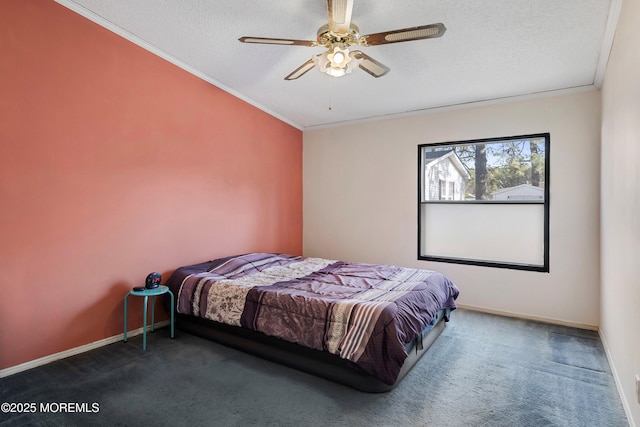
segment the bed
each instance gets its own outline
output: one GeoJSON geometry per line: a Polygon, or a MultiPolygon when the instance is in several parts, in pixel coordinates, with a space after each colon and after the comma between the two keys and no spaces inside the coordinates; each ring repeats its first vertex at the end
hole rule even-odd
{"type": "Polygon", "coordinates": [[[335,381],[365,392],[385,392],[394,388],[441,333],[452,311],[459,293],[457,287],[445,276],[435,271],[384,265],[358,263],[274,253],[250,253],[179,267],[166,282],[176,297],[176,326],[180,329],[300,370],[335,381]]]}

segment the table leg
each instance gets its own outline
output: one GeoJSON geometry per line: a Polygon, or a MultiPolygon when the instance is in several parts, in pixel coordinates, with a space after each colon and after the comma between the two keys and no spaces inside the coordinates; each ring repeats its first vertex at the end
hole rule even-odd
{"type": "Polygon", "coordinates": [[[143,333],[143,350],[146,350],[146,342],[147,322],[147,308],[148,296],[144,295],[144,308],[143,333]]]}
{"type": "Polygon", "coordinates": [[[127,342],[127,303],[129,294],[128,293],[125,297],[124,302],[124,331],[123,342],[127,342]]]}
{"type": "Polygon", "coordinates": [[[151,326],[151,332],[154,332],[155,328],[155,296],[156,295],[152,296],[152,309],[151,326]]]}
{"type": "Polygon", "coordinates": [[[171,338],[174,338],[174,317],[175,305],[174,296],[172,292],[170,290],[169,293],[171,297],[171,308],[170,306],[171,314],[171,338]]]}

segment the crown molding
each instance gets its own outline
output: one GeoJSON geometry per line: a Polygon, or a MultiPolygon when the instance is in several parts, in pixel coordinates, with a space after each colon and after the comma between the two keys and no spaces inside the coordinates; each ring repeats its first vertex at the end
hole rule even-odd
{"type": "Polygon", "coordinates": [[[601,88],[603,83],[609,58],[611,53],[615,36],[617,25],[621,11],[623,0],[611,0],[607,21],[604,32],[602,45],[594,79],[594,84],[597,89],[601,88]]]}

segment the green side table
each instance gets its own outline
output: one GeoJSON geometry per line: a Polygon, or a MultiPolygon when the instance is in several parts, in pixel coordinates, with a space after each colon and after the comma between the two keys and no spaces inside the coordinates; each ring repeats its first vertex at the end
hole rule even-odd
{"type": "Polygon", "coordinates": [[[155,297],[162,294],[169,293],[171,300],[171,338],[174,338],[174,316],[175,304],[174,295],[167,286],[161,285],[153,289],[146,289],[138,291],[132,290],[124,297],[124,337],[123,341],[127,343],[127,323],[128,301],[128,296],[139,296],[144,297],[144,310],[143,333],[143,350],[146,350],[147,317],[148,296],[152,296],[152,307],[151,330],[153,333],[155,322],[155,297]]]}

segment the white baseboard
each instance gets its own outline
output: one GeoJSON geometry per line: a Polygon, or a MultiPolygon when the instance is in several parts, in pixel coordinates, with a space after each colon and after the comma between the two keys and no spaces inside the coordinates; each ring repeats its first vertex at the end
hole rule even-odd
{"type": "Polygon", "coordinates": [[[538,316],[526,315],[504,311],[483,308],[469,305],[457,304],[460,309],[465,309],[471,311],[483,312],[485,313],[527,320],[531,320],[541,322],[582,329],[598,331],[598,326],[596,325],[585,324],[567,321],[551,318],[540,317],[538,316]]]}
{"type": "MultiPolygon", "coordinates": [[[[37,359],[11,367],[0,370],[0,378],[6,377],[27,370],[50,363],[54,361],[72,356],[123,340],[124,336],[124,333],[110,337],[77,347],[37,359]]],[[[139,335],[143,333],[143,329],[142,327],[128,332],[127,333],[128,338],[139,335]]],[[[158,328],[170,325],[170,320],[167,320],[155,323],[154,328],[158,328]]],[[[150,326],[148,326],[147,331],[151,330],[150,326]]]]}
{"type": "Polygon", "coordinates": [[[623,405],[623,407],[629,423],[629,427],[636,427],[628,400],[623,389],[621,385],[621,381],[612,358],[610,351],[605,338],[601,331],[599,331],[599,335],[604,348],[607,359],[613,375],[617,390],[623,405]]]}

